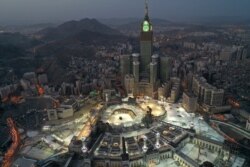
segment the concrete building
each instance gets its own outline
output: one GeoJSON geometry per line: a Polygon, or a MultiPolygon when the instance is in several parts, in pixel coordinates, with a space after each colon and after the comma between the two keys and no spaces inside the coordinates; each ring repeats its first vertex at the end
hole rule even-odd
{"type": "Polygon", "coordinates": [[[34,72],[26,72],[25,74],[24,72],[23,78],[29,81],[30,81],[31,84],[37,84],[37,80],[36,73],[34,72]]]}
{"type": "Polygon", "coordinates": [[[183,94],[183,98],[182,105],[184,109],[188,112],[195,112],[197,109],[197,97],[193,94],[189,92],[184,92],[183,94]]]}
{"type": "Polygon", "coordinates": [[[136,61],[134,61],[133,64],[133,74],[135,81],[135,83],[138,83],[139,81],[139,68],[140,62],[136,61]]]}
{"type": "Polygon", "coordinates": [[[163,84],[162,85],[162,86],[158,88],[158,99],[160,99],[164,98],[168,96],[170,91],[170,84],[169,83],[165,83],[163,84]]]}
{"type": "Polygon", "coordinates": [[[233,47],[226,47],[222,49],[220,53],[219,60],[224,61],[231,61],[233,58],[237,53],[237,48],[233,47]]]}
{"type": "Polygon", "coordinates": [[[158,70],[157,69],[157,65],[159,65],[155,62],[151,62],[150,65],[150,84],[154,85],[152,84],[156,83],[157,79],[158,70]]]}
{"type": "Polygon", "coordinates": [[[103,89],[102,98],[104,99],[108,98],[109,99],[114,96],[115,96],[116,92],[115,89],[105,89],[104,91],[103,89]]]}
{"type": "Polygon", "coordinates": [[[58,118],[57,110],[55,109],[49,109],[47,110],[48,120],[57,120],[58,118]]]}
{"type": "MultiPolygon", "coordinates": [[[[84,163],[86,159],[89,163],[83,165],[99,167],[100,166],[104,167],[105,166],[115,167],[144,166],[148,167],[152,165],[157,166],[159,165],[164,166],[168,166],[166,161],[180,164],[180,166],[187,167],[199,167],[202,162],[200,162],[192,155],[188,155],[184,153],[182,148],[188,145],[193,145],[195,150],[198,147],[211,151],[212,153],[215,152],[217,156],[228,158],[229,154],[229,150],[225,149],[223,143],[206,137],[196,135],[191,137],[185,133],[178,136],[178,149],[169,146],[164,144],[163,140],[160,148],[150,149],[148,147],[157,147],[151,144],[151,142],[156,140],[152,132],[150,138],[148,134],[144,135],[146,139],[137,141],[133,137],[125,138],[121,139],[121,137],[109,134],[106,134],[98,138],[94,145],[92,146],[91,151],[89,155],[85,155],[81,150],[82,145],[80,141],[73,138],[69,146],[70,153],[71,152],[84,157],[84,163]],[[140,152],[139,149],[144,148],[147,150],[144,152],[140,152]],[[149,144],[146,144],[145,140],[150,140],[149,144]],[[114,140],[109,143],[109,138],[114,140]],[[111,154],[106,154],[112,152],[111,154]]],[[[175,144],[175,139],[172,143],[170,144],[175,144]]],[[[160,138],[162,139],[162,135],[160,138]]]]}
{"type": "Polygon", "coordinates": [[[42,84],[43,85],[48,83],[48,79],[47,74],[41,74],[39,75],[38,76],[38,80],[39,84],[42,84]]]}
{"type": "Polygon", "coordinates": [[[133,95],[134,89],[134,82],[135,84],[134,76],[132,75],[126,75],[124,80],[126,80],[124,82],[125,88],[127,92],[127,94],[131,94],[132,93],[133,95]]]}
{"type": "Polygon", "coordinates": [[[179,97],[180,91],[180,78],[176,77],[172,77],[170,80],[171,87],[170,92],[169,102],[171,103],[175,103],[179,97]]]}
{"type": "Polygon", "coordinates": [[[147,72],[149,65],[151,61],[151,57],[153,53],[153,31],[152,26],[148,13],[148,9],[146,9],[145,12],[145,16],[143,21],[141,25],[140,40],[140,61],[141,63],[140,70],[143,74],[143,72],[147,72]]]}
{"type": "Polygon", "coordinates": [[[199,75],[194,75],[193,78],[192,87],[192,91],[194,94],[194,95],[198,97],[198,102],[206,105],[216,107],[221,106],[223,105],[224,97],[224,90],[222,89],[218,89],[215,87],[207,83],[206,79],[202,77],[197,76],[199,75]]]}
{"type": "Polygon", "coordinates": [[[72,84],[63,82],[61,86],[62,88],[62,92],[61,90],[62,95],[70,95],[74,94],[74,85],[72,84]]]}
{"type": "Polygon", "coordinates": [[[203,101],[206,105],[210,105],[211,101],[211,96],[213,88],[212,86],[206,83],[205,85],[201,85],[201,90],[200,97],[201,101],[203,101]]]}
{"type": "Polygon", "coordinates": [[[168,81],[170,77],[171,73],[172,65],[172,61],[169,57],[165,57],[157,55],[158,54],[153,54],[153,31],[151,22],[148,15],[148,11],[146,7],[145,12],[145,16],[143,20],[141,25],[140,40],[140,53],[133,53],[132,56],[128,55],[124,55],[120,56],[121,64],[120,62],[121,67],[120,68],[124,83],[123,83],[126,89],[127,93],[133,93],[134,96],[147,96],[155,98],[159,97],[158,96],[158,89],[160,85],[168,81]],[[131,62],[131,67],[130,65],[131,62]]]}
{"type": "Polygon", "coordinates": [[[59,106],[62,108],[68,109],[72,109],[73,111],[74,112],[78,110],[79,109],[79,105],[77,101],[74,99],[67,99],[59,106]]]}
{"type": "Polygon", "coordinates": [[[179,94],[179,91],[177,87],[174,87],[171,89],[170,100],[169,102],[171,103],[175,103],[178,98],[179,94]]]}
{"type": "Polygon", "coordinates": [[[49,120],[54,120],[67,118],[73,116],[75,112],[79,109],[79,105],[77,101],[73,99],[68,99],[59,105],[55,105],[57,102],[56,103],[52,102],[51,106],[46,109],[47,111],[47,115],[49,120]]]}
{"type": "Polygon", "coordinates": [[[160,77],[162,82],[166,82],[170,79],[171,75],[171,74],[173,63],[171,58],[167,56],[161,56],[160,59],[160,77]]]}
{"type": "Polygon", "coordinates": [[[16,84],[10,84],[12,85],[7,85],[3,87],[0,88],[0,97],[3,98],[7,97],[17,89],[18,85],[16,84]]]}
{"type": "Polygon", "coordinates": [[[124,77],[126,76],[124,75],[130,74],[131,70],[131,55],[121,55],[120,58],[120,64],[121,76],[124,77]]]}
{"type": "Polygon", "coordinates": [[[29,89],[30,87],[30,82],[29,81],[25,79],[21,79],[20,82],[21,87],[25,90],[29,89]]]}
{"type": "Polygon", "coordinates": [[[58,118],[63,119],[70,117],[71,117],[74,115],[74,111],[73,108],[64,106],[57,108],[57,112],[58,118]]]}
{"type": "Polygon", "coordinates": [[[211,100],[210,105],[215,106],[221,106],[223,105],[224,95],[224,90],[222,89],[213,89],[211,93],[211,100]]]}

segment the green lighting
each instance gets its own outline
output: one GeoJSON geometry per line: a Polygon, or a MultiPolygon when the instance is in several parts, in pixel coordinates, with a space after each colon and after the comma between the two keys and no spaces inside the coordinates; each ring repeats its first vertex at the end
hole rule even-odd
{"type": "Polygon", "coordinates": [[[148,21],[144,21],[143,24],[143,30],[144,32],[148,32],[150,30],[150,26],[148,21]]]}

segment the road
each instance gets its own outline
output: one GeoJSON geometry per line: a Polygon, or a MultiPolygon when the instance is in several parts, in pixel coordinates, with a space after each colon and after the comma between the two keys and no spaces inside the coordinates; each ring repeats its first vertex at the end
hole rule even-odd
{"type": "Polygon", "coordinates": [[[245,137],[248,139],[250,139],[250,131],[249,133],[246,129],[245,131],[244,129],[232,124],[228,123],[215,120],[210,120],[210,122],[213,122],[217,124],[221,124],[226,126],[230,126],[229,127],[234,129],[239,132],[245,137]]]}

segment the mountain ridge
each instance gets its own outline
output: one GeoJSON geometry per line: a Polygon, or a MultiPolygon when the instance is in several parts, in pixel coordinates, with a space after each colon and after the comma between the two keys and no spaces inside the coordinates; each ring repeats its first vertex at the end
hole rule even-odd
{"type": "Polygon", "coordinates": [[[36,37],[37,35],[40,39],[48,41],[51,40],[58,40],[62,39],[67,38],[74,35],[82,32],[83,31],[89,31],[98,33],[102,34],[111,35],[121,35],[121,33],[120,32],[105,25],[99,22],[95,19],[93,19],[85,18],[78,21],[74,20],[68,21],[56,27],[48,28],[42,30],[36,33],[36,37]]]}

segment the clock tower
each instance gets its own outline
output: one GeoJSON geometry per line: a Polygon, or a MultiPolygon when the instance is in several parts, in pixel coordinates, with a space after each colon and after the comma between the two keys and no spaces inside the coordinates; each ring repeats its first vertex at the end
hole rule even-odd
{"type": "Polygon", "coordinates": [[[157,97],[158,90],[157,89],[160,84],[160,80],[158,72],[159,72],[158,68],[160,67],[159,57],[157,54],[153,55],[153,31],[151,22],[148,13],[148,5],[147,0],[145,0],[145,15],[140,27],[140,54],[134,52],[128,59],[128,63],[125,63],[125,56],[121,56],[121,64],[122,74],[128,73],[124,78],[124,83],[127,93],[132,94],[136,97],[139,96],[147,96],[155,98],[157,97]],[[126,70],[126,64],[130,64],[129,67],[130,70],[126,70]]]}
{"type": "Polygon", "coordinates": [[[143,75],[143,76],[147,76],[147,75],[149,72],[152,53],[153,47],[153,34],[152,25],[149,18],[148,13],[148,5],[147,0],[145,0],[145,16],[143,21],[141,25],[140,42],[140,55],[141,53],[140,60],[140,70],[143,75]]]}

